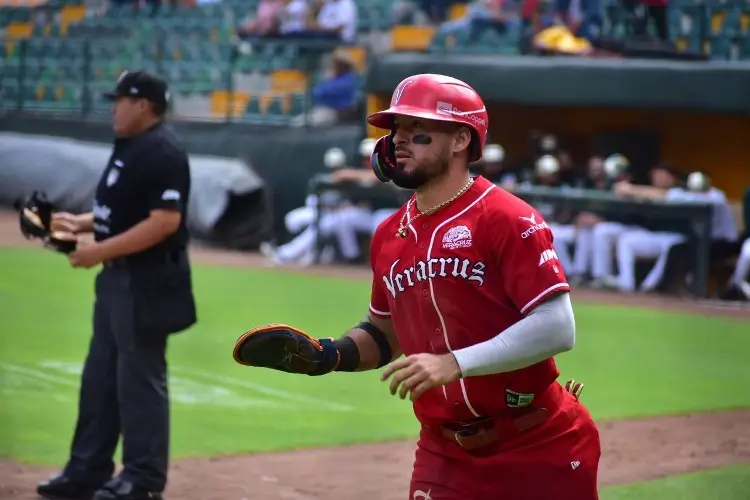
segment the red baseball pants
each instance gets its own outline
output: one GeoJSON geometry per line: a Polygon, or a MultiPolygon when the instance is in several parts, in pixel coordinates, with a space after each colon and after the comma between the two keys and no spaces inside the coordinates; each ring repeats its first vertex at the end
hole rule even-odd
{"type": "Polygon", "coordinates": [[[474,456],[444,438],[423,430],[418,444],[408,500],[598,500],[597,475],[601,450],[598,431],[588,411],[569,393],[565,392],[563,403],[543,425],[529,431],[529,436],[517,445],[488,456],[474,456]]]}

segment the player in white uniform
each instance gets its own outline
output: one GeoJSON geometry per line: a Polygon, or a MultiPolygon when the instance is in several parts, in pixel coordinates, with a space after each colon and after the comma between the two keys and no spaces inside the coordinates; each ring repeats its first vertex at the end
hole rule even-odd
{"type": "MultiPolygon", "coordinates": [[[[270,242],[265,242],[260,245],[260,252],[266,256],[271,264],[278,265],[292,264],[305,266],[313,263],[316,259],[316,243],[319,237],[327,238],[335,236],[342,256],[349,261],[359,258],[360,251],[355,234],[350,234],[347,228],[351,220],[371,219],[371,213],[369,209],[343,201],[337,191],[329,191],[316,195],[308,195],[305,206],[290,211],[285,217],[285,224],[289,232],[296,235],[291,241],[275,248],[270,242]],[[314,223],[321,209],[320,218],[317,228],[314,223]],[[320,209],[321,201],[325,208],[320,209]]],[[[346,154],[339,148],[331,148],[324,154],[324,164],[334,178],[340,180],[349,180],[347,173],[352,170],[359,171],[359,169],[346,169],[346,154]]],[[[331,245],[325,245],[319,259],[323,263],[332,263],[336,251],[331,245]]],[[[368,171],[372,171],[368,164],[368,171]]]]}
{"type": "Polygon", "coordinates": [[[742,245],[741,249],[731,280],[731,286],[741,292],[745,299],[750,300],[750,238],[747,238],[742,245]]]}
{"type": "MultiPolygon", "coordinates": [[[[644,229],[633,229],[628,231],[619,238],[617,245],[617,259],[619,271],[618,287],[621,291],[632,292],[636,290],[635,264],[638,259],[656,259],[654,266],[641,284],[640,291],[646,292],[653,291],[661,283],[667,263],[670,247],[688,241],[686,234],[666,231],[651,231],[644,229]]],[[[620,193],[632,196],[663,200],[667,202],[677,202],[704,201],[714,205],[711,227],[712,240],[736,244],[738,237],[738,229],[724,192],[714,187],[708,187],[702,174],[695,172],[688,177],[688,188],[674,187],[666,190],[642,189],[638,186],[624,185],[620,187],[620,193]]]]}
{"type": "MultiPolygon", "coordinates": [[[[591,286],[597,288],[604,286],[618,288],[620,280],[613,268],[613,257],[620,238],[626,233],[636,231],[647,231],[642,226],[636,223],[631,223],[616,221],[603,221],[594,225],[592,229],[592,254],[591,273],[593,278],[591,286]]],[[[628,196],[637,191],[639,196],[649,193],[663,193],[668,189],[675,186],[676,176],[670,169],[659,164],[651,170],[651,186],[636,186],[627,181],[616,182],[613,189],[616,194],[628,196]]]]}

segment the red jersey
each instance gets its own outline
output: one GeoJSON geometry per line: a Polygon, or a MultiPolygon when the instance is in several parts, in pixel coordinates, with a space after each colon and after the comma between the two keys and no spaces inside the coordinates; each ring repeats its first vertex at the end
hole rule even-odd
{"type": "MultiPolygon", "coordinates": [[[[400,345],[405,354],[427,353],[442,354],[489,340],[520,320],[538,304],[554,294],[570,290],[554,249],[552,233],[540,214],[527,203],[479,176],[470,188],[456,200],[435,214],[421,216],[408,226],[408,238],[396,237],[402,215],[408,209],[407,222],[417,213],[413,199],[378,227],[372,239],[371,261],[373,277],[370,311],[374,316],[391,319],[400,345]]],[[[517,402],[519,395],[538,393],[555,381],[559,375],[554,359],[550,358],[537,364],[514,372],[461,379],[446,386],[429,390],[413,404],[418,419],[426,424],[496,415],[517,402]]]]}

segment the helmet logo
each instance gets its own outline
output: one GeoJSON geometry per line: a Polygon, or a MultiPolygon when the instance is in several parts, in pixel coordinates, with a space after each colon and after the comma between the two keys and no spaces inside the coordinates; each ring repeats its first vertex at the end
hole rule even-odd
{"type": "Polygon", "coordinates": [[[414,81],[412,80],[408,80],[396,88],[392,97],[391,106],[397,105],[401,99],[406,88],[409,85],[414,81]]]}
{"type": "Polygon", "coordinates": [[[436,113],[443,115],[451,115],[461,117],[466,119],[478,126],[487,127],[486,120],[480,116],[476,116],[480,113],[485,112],[485,108],[469,111],[461,111],[452,104],[447,102],[438,101],[436,107],[436,113]]]}

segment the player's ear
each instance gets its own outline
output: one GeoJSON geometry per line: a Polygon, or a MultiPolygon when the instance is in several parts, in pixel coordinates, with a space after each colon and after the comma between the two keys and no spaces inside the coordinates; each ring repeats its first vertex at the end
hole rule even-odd
{"type": "Polygon", "coordinates": [[[470,146],[471,140],[471,132],[467,127],[463,126],[458,128],[453,137],[453,152],[458,153],[464,150],[468,150],[470,146]]]}

